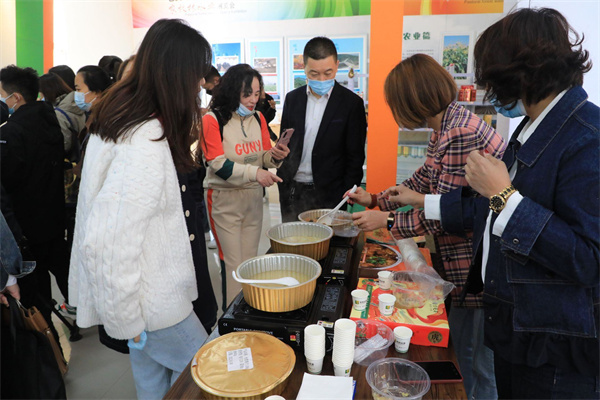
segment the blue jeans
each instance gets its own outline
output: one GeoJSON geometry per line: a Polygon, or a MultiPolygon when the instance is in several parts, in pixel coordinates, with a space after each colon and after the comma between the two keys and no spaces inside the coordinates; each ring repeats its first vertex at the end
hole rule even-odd
{"type": "Polygon", "coordinates": [[[599,377],[585,376],[575,372],[567,372],[553,366],[545,365],[537,368],[511,363],[502,359],[500,355],[495,355],[495,370],[499,396],[503,399],[600,399],[599,377]]]}
{"type": "Polygon", "coordinates": [[[162,399],[201,346],[208,336],[196,314],[192,312],[188,317],[176,325],[163,329],[147,333],[147,342],[142,350],[130,349],[130,360],[138,399],[162,399]]]}
{"type": "Polygon", "coordinates": [[[452,307],[448,316],[451,338],[454,346],[468,399],[498,399],[494,371],[494,356],[492,351],[484,345],[484,336],[483,332],[484,320],[484,312],[482,308],[452,307]]]}

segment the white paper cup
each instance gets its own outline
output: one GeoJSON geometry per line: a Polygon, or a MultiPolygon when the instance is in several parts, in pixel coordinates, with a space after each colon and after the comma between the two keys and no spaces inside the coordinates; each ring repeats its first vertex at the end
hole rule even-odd
{"type": "Polygon", "coordinates": [[[384,290],[388,290],[391,288],[392,280],[392,272],[390,271],[382,271],[378,272],[378,285],[380,289],[384,290]]]}
{"type": "Polygon", "coordinates": [[[384,316],[391,316],[393,313],[395,307],[394,306],[396,299],[394,295],[386,293],[378,295],[380,313],[384,316]]]}
{"type": "Polygon", "coordinates": [[[320,374],[322,370],[324,356],[319,358],[313,359],[306,358],[308,372],[312,374],[316,374],[316,375],[320,374]]]}
{"type": "Polygon", "coordinates": [[[285,398],[279,395],[272,395],[268,397],[263,400],[286,400],[285,398]]]}
{"type": "Polygon", "coordinates": [[[394,329],[395,343],[395,350],[401,353],[406,353],[409,348],[410,342],[413,332],[410,328],[403,326],[399,326],[394,329]]]}
{"type": "Polygon", "coordinates": [[[358,311],[363,311],[366,307],[369,294],[366,290],[360,289],[356,289],[351,292],[351,293],[353,301],[353,308],[358,311]]]}
{"type": "Polygon", "coordinates": [[[325,354],[325,328],[319,325],[313,324],[305,327],[304,332],[304,351],[306,359],[315,359],[322,358],[325,354]]]}
{"type": "Polygon", "coordinates": [[[348,365],[340,364],[336,364],[334,361],[333,365],[334,369],[334,375],[336,376],[349,377],[352,365],[352,362],[348,365]]]}

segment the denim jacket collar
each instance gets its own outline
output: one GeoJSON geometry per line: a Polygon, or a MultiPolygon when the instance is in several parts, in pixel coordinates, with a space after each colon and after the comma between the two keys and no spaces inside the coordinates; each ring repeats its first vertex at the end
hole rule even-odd
{"type": "MultiPolygon", "coordinates": [[[[537,161],[548,145],[561,129],[565,122],[582,106],[587,102],[588,95],[581,86],[575,86],[569,90],[544,119],[540,124],[532,135],[521,148],[517,155],[517,159],[524,164],[530,167],[537,161]]],[[[515,141],[521,131],[530,118],[526,116],[511,137],[510,142],[515,141]]]]}

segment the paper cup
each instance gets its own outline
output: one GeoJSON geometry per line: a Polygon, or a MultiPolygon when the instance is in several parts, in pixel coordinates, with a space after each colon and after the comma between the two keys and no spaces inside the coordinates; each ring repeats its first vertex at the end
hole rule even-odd
{"type": "Polygon", "coordinates": [[[285,398],[279,395],[272,395],[268,397],[263,400],[286,400],[285,398]]]}
{"type": "Polygon", "coordinates": [[[312,374],[316,374],[316,375],[320,374],[322,370],[324,356],[319,358],[313,359],[306,358],[308,372],[312,374]]]}
{"type": "Polygon", "coordinates": [[[396,299],[394,295],[386,293],[378,295],[380,313],[384,316],[390,316],[392,315],[394,310],[394,306],[396,299]]]}
{"type": "Polygon", "coordinates": [[[409,348],[410,342],[413,332],[410,328],[403,326],[399,326],[394,329],[395,345],[395,350],[401,353],[406,353],[409,348]]]}
{"type": "Polygon", "coordinates": [[[333,364],[334,370],[334,375],[336,376],[349,377],[352,365],[353,364],[347,365],[339,365],[335,363],[333,364]]]}
{"type": "Polygon", "coordinates": [[[304,332],[304,347],[305,357],[308,359],[315,359],[322,358],[325,354],[325,328],[319,325],[313,324],[305,327],[304,332]]]}
{"type": "Polygon", "coordinates": [[[388,290],[391,288],[392,282],[392,272],[388,271],[382,271],[378,272],[378,285],[380,289],[384,290],[388,290]]]}
{"type": "Polygon", "coordinates": [[[360,289],[356,289],[351,292],[351,293],[353,301],[353,308],[358,311],[361,311],[365,309],[367,304],[369,294],[366,290],[360,289]]]}

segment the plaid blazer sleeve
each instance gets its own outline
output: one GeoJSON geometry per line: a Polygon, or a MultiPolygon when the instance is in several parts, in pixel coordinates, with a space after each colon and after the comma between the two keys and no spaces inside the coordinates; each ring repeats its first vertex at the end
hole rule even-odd
{"type": "MultiPolygon", "coordinates": [[[[473,118],[473,124],[450,129],[441,133],[438,138],[433,135],[428,146],[426,163],[416,171],[412,176],[402,184],[420,193],[429,194],[443,194],[462,186],[468,186],[465,176],[464,166],[470,152],[476,150],[486,150],[496,157],[500,158],[504,152],[505,144],[502,138],[493,129],[480,127],[473,118]]],[[[445,233],[439,221],[427,220],[423,210],[414,209],[407,212],[395,212],[395,225],[391,232],[396,237],[411,237],[425,235],[445,233]]],[[[392,210],[399,206],[384,199],[380,199],[380,206],[387,207],[382,209],[392,210]]]]}

